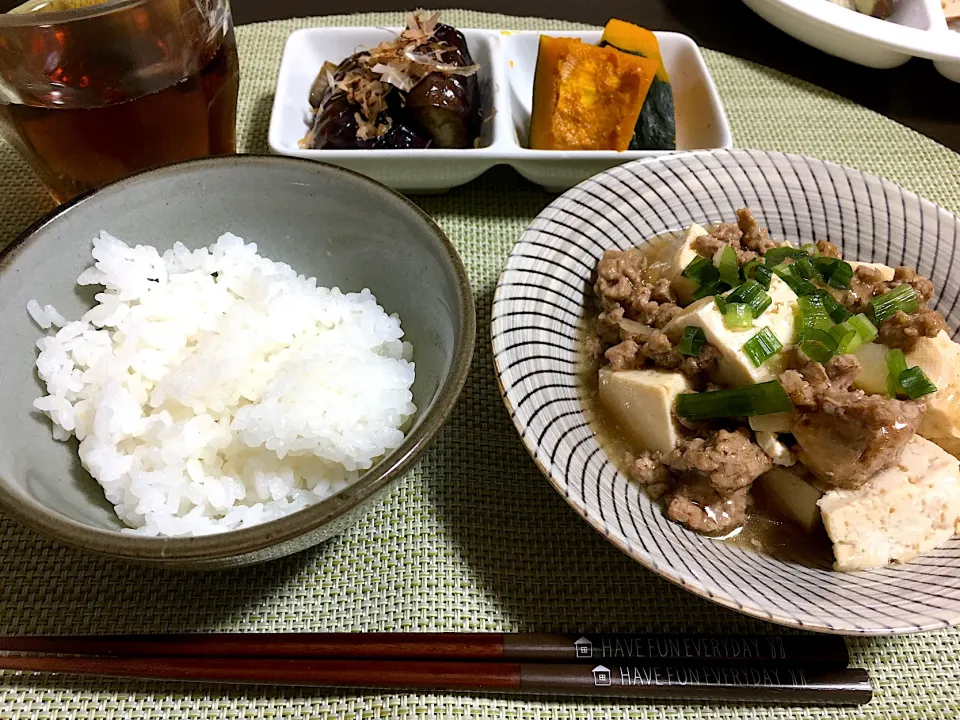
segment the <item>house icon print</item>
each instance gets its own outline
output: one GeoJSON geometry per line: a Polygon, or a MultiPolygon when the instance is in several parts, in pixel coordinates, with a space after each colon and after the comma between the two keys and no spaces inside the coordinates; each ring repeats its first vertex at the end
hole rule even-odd
{"type": "Polygon", "coordinates": [[[611,686],[611,677],[610,670],[604,666],[600,665],[594,667],[592,671],[594,678],[594,683],[596,687],[611,686]]]}
{"type": "Polygon", "coordinates": [[[585,637],[581,637],[573,642],[575,649],[575,654],[578,659],[592,658],[593,654],[592,646],[592,642],[585,637]]]}

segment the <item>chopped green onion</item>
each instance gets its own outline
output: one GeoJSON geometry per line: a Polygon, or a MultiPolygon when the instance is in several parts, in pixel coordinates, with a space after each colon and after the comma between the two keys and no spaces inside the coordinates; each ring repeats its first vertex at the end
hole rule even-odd
{"type": "Polygon", "coordinates": [[[718,312],[722,315],[726,313],[727,304],[725,299],[722,295],[716,294],[718,295],[714,295],[714,301],[717,308],[718,312]]]}
{"type": "Polygon", "coordinates": [[[844,289],[848,288],[853,275],[853,270],[850,264],[837,258],[821,257],[813,258],[813,264],[816,269],[825,283],[838,289],[844,289]]]}
{"type": "Polygon", "coordinates": [[[837,323],[841,323],[849,319],[853,315],[848,310],[835,300],[829,292],[822,290],[818,290],[814,295],[820,297],[824,308],[832,320],[837,323]]]}
{"type": "Polygon", "coordinates": [[[881,324],[901,310],[908,314],[917,312],[919,306],[916,294],[912,286],[904,283],[887,292],[870,300],[876,326],[881,324]]]}
{"type": "Polygon", "coordinates": [[[796,258],[794,262],[789,265],[791,272],[798,277],[807,280],[813,279],[819,277],[819,273],[815,269],[810,257],[806,255],[803,257],[796,258]]]}
{"type": "Polygon", "coordinates": [[[847,289],[853,276],[853,271],[852,267],[849,263],[839,260],[829,277],[824,278],[828,285],[838,289],[847,289]]]}
{"type": "MultiPolygon", "coordinates": [[[[717,280],[700,286],[694,293],[692,297],[693,300],[698,300],[712,295],[716,295],[729,289],[727,285],[717,280]]],[[[711,263],[710,267],[714,269],[711,263]]]]}
{"type": "Polygon", "coordinates": [[[736,252],[732,246],[727,246],[721,250],[719,261],[717,265],[720,280],[725,283],[733,287],[740,283],[739,267],[736,252]]]}
{"type": "Polygon", "coordinates": [[[801,339],[806,338],[812,330],[828,331],[834,324],[825,307],[824,296],[818,293],[814,293],[798,298],[798,306],[800,313],[800,325],[799,334],[801,339]]]}
{"type": "Polygon", "coordinates": [[[681,354],[689,356],[699,356],[706,341],[705,334],[701,327],[692,326],[688,326],[684,328],[680,341],[678,344],[678,349],[681,354]]]}
{"type": "Polygon", "coordinates": [[[748,305],[740,303],[731,303],[728,296],[726,303],[726,310],[724,314],[724,323],[728,328],[737,330],[749,328],[753,326],[754,315],[752,308],[748,305]]]}
{"type": "Polygon", "coordinates": [[[919,366],[916,366],[902,371],[899,376],[898,382],[900,387],[907,396],[912,400],[917,398],[937,391],[937,386],[930,380],[919,366]]]}
{"type": "Polygon", "coordinates": [[[743,350],[753,363],[758,368],[765,362],[778,353],[782,348],[782,344],[769,327],[765,327],[744,344],[743,350]]]}
{"type": "Polygon", "coordinates": [[[804,353],[812,360],[825,364],[833,357],[838,346],[838,343],[835,337],[829,333],[819,329],[811,329],[805,334],[800,346],[804,353]]]}
{"type": "Polygon", "coordinates": [[[761,265],[756,271],[753,278],[766,290],[769,290],[773,274],[771,268],[761,265]]]}
{"type": "Polygon", "coordinates": [[[764,255],[765,264],[769,267],[774,267],[782,263],[786,258],[809,257],[805,250],[786,245],[773,248],[767,251],[764,255]]]}
{"type": "Polygon", "coordinates": [[[710,261],[703,257],[698,255],[687,266],[682,272],[682,276],[691,280],[701,287],[714,282],[719,278],[719,272],[710,261]]]}
{"type": "Polygon", "coordinates": [[[847,322],[842,322],[831,328],[828,332],[836,339],[837,343],[836,354],[839,355],[850,353],[856,350],[863,343],[856,329],[847,322]]]}
{"type": "Polygon", "coordinates": [[[773,380],[763,383],[750,385],[739,388],[708,392],[682,394],[677,397],[676,406],[676,415],[689,420],[763,415],[779,412],[788,412],[793,410],[793,405],[779,381],[773,380]]]}
{"type": "Polygon", "coordinates": [[[812,260],[814,266],[822,277],[826,279],[835,271],[837,265],[840,261],[839,259],[830,257],[817,257],[812,260]]]}
{"type": "Polygon", "coordinates": [[[863,344],[869,343],[876,339],[878,335],[878,330],[866,315],[862,313],[858,314],[848,318],[847,322],[856,330],[863,344]]]}
{"type": "Polygon", "coordinates": [[[726,301],[728,304],[733,303],[741,303],[749,305],[752,309],[754,318],[758,317],[772,304],[772,300],[759,283],[755,280],[747,280],[726,296],[726,301]]]}
{"type": "Polygon", "coordinates": [[[887,390],[890,397],[896,397],[898,393],[902,390],[899,379],[902,373],[908,369],[903,351],[898,348],[888,350],[885,357],[888,371],[887,380],[887,390]]]}
{"type": "Polygon", "coordinates": [[[755,257],[743,265],[741,269],[745,280],[753,279],[758,268],[763,267],[763,265],[760,259],[755,257]]]}
{"type": "Polygon", "coordinates": [[[729,303],[749,303],[757,293],[762,292],[762,288],[756,280],[747,280],[729,294],[726,298],[729,303]]]}
{"type": "Polygon", "coordinates": [[[791,289],[799,296],[804,296],[816,292],[816,286],[803,278],[796,276],[790,268],[791,265],[781,264],[773,267],[773,272],[786,282],[791,289]]]}
{"type": "Polygon", "coordinates": [[[820,252],[816,244],[812,243],[809,243],[802,245],[800,249],[804,251],[809,255],[813,257],[820,257],[820,252]]]}
{"type": "Polygon", "coordinates": [[[762,291],[756,295],[750,304],[755,318],[759,317],[772,303],[772,298],[765,292],[762,291]]]}

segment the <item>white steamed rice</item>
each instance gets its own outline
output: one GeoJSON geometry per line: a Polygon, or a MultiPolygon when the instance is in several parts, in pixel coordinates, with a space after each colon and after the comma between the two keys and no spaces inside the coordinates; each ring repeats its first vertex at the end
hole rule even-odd
{"type": "Polygon", "coordinates": [[[31,300],[26,309],[47,335],[38,340],[37,370],[49,393],[33,403],[53,420],[54,438],[78,437],[81,463],[102,486],[120,519],[139,534],[170,536],[210,534],[252,525],[288,515],[345,488],[404,438],[403,425],[414,414],[412,346],[404,341],[399,318],[387,315],[368,290],[348,294],[318,286],[286,265],[257,255],[257,246],[228,233],[207,249],[191,251],[179,243],[161,255],[153,246],[130,247],[103,231],[94,241],[95,266],[81,273],[78,285],[105,285],[96,305],[78,321],[67,321],[54,307],[31,300]]]}

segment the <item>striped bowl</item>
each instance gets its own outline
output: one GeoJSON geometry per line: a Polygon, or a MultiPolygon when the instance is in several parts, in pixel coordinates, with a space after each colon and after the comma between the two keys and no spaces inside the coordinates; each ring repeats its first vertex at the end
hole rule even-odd
{"type": "Polygon", "coordinates": [[[583,411],[578,383],[578,333],[586,316],[591,273],[605,249],[634,247],[646,239],[696,223],[730,221],[738,207],[749,207],[773,237],[803,243],[829,238],[849,259],[913,266],[933,280],[938,292],[934,306],[945,315],[956,338],[960,327],[960,223],[955,215],[891,183],[853,169],[800,156],[769,152],[735,150],[686,153],[629,163],[597,175],[563,194],[536,218],[513,249],[498,284],[493,306],[492,338],[495,363],[505,403],[527,449],[552,485],[589,524],[624,552],[657,574],[721,605],[783,625],[839,634],[896,634],[918,632],[960,623],[960,542],[958,538],[904,566],[853,573],[832,572],[829,557],[797,546],[786,556],[759,554],[697,535],[666,519],[660,507],[616,469],[599,445],[583,411]]]}

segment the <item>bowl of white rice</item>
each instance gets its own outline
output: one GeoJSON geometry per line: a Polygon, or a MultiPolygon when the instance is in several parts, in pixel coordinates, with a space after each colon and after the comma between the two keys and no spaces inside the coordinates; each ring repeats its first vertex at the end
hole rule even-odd
{"type": "Polygon", "coordinates": [[[306,549],[342,531],[411,467],[443,425],[464,384],[472,356],[475,331],[474,307],[466,272],[453,246],[436,224],[405,198],[362,176],[328,165],[277,157],[237,156],[187,162],[139,174],[69,202],[34,224],[0,254],[0,510],[49,537],[93,552],[142,563],[185,568],[227,567],[267,560],[306,549]]]}

